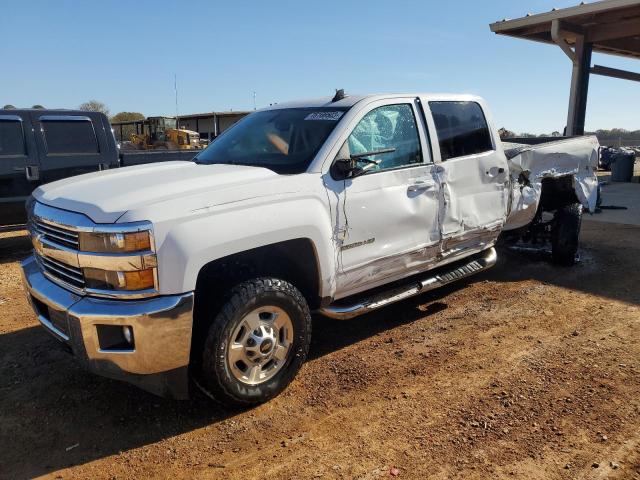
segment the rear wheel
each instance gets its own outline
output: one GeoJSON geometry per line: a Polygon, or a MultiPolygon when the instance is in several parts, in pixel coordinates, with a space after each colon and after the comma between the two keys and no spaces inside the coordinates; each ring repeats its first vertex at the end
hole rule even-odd
{"type": "Polygon", "coordinates": [[[551,232],[552,252],[553,260],[555,264],[570,266],[575,264],[577,258],[582,215],[582,206],[578,203],[574,203],[558,208],[553,221],[551,232]]]}
{"type": "Polygon", "coordinates": [[[299,291],[288,282],[273,278],[260,278],[244,282],[233,289],[229,299],[212,321],[202,353],[202,374],[203,387],[214,399],[232,406],[247,406],[264,402],[278,395],[294,378],[307,356],[311,332],[311,319],[307,302],[299,291]]]}

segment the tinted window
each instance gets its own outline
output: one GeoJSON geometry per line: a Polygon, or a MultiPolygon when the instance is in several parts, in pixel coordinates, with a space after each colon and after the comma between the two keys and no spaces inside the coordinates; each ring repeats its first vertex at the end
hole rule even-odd
{"type": "Polygon", "coordinates": [[[347,139],[350,155],[354,155],[388,149],[394,149],[389,153],[367,156],[366,159],[376,161],[377,165],[367,167],[367,171],[376,171],[401,167],[422,162],[420,145],[416,123],[411,105],[407,104],[382,106],[372,110],[363,117],[347,139]]]}
{"type": "Polygon", "coordinates": [[[42,123],[48,154],[90,154],[99,152],[97,141],[93,125],[90,121],[81,121],[75,120],[71,121],[63,120],[43,120],[42,123]]]}
{"type": "Polygon", "coordinates": [[[428,102],[435,122],[440,147],[442,160],[485,152],[493,150],[490,132],[483,112],[479,104],[472,102],[428,102]]]}
{"type": "Polygon", "coordinates": [[[22,124],[20,121],[12,120],[0,120],[0,156],[7,156],[26,155],[22,124]]]}
{"type": "Polygon", "coordinates": [[[318,151],[345,112],[345,108],[286,108],[252,113],[218,137],[202,152],[196,156],[195,162],[206,164],[231,164],[264,167],[282,174],[291,174],[305,172],[318,151]]]}

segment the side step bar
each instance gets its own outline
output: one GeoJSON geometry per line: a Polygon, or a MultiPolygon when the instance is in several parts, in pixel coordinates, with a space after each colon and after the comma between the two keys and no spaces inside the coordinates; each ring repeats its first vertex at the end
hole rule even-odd
{"type": "Polygon", "coordinates": [[[451,270],[440,273],[401,287],[377,294],[369,298],[362,299],[354,304],[333,304],[319,309],[318,313],[331,318],[341,320],[347,320],[397,302],[437,288],[480,272],[494,266],[497,260],[497,254],[493,247],[483,252],[477,257],[451,270]]]}

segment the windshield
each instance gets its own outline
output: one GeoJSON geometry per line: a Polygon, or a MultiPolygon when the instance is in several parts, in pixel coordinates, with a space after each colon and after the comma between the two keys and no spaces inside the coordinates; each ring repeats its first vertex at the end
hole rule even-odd
{"type": "Polygon", "coordinates": [[[204,164],[227,164],[255,166],[268,168],[280,174],[292,174],[305,172],[314,157],[347,109],[343,108],[328,108],[291,108],[256,112],[246,117],[224,133],[214,141],[203,151],[195,157],[194,162],[204,164]]]}
{"type": "Polygon", "coordinates": [[[160,120],[163,122],[163,126],[161,123],[161,128],[168,129],[176,129],[177,127],[177,120],[174,118],[166,118],[166,117],[160,120]]]}

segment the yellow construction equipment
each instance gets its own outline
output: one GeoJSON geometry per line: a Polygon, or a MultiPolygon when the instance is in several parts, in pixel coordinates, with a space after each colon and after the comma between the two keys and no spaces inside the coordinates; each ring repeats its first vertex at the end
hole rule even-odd
{"type": "Polygon", "coordinates": [[[141,133],[132,133],[129,139],[136,149],[145,150],[167,150],[198,149],[202,148],[200,144],[200,137],[198,132],[178,128],[176,117],[149,117],[140,123],[142,123],[141,133]]]}

